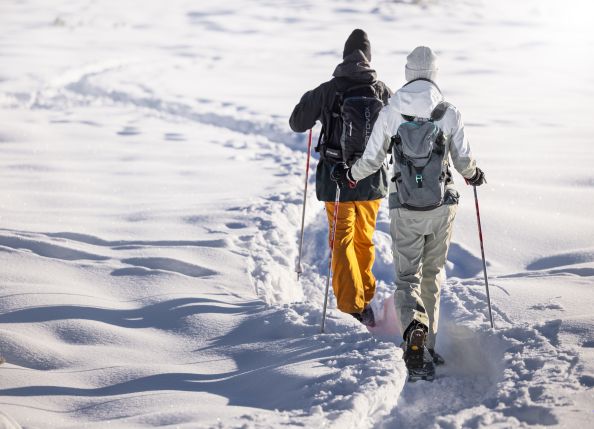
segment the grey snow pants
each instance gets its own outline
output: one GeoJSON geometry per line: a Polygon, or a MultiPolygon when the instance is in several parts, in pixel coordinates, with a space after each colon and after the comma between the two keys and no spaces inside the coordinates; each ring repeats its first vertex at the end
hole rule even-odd
{"type": "Polygon", "coordinates": [[[394,297],[396,312],[403,332],[414,319],[428,326],[429,330],[426,345],[431,349],[435,347],[436,336],[438,328],[440,297],[440,287],[445,278],[445,264],[453,227],[453,223],[457,208],[457,204],[442,206],[430,211],[413,211],[401,208],[390,209],[392,246],[396,275],[396,291],[394,297]]]}

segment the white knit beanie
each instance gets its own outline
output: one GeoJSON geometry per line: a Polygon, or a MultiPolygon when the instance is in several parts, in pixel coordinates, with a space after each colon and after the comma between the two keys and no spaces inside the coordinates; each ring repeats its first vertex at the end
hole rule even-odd
{"type": "Polygon", "coordinates": [[[429,79],[434,81],[436,77],[438,69],[436,62],[437,62],[437,57],[429,47],[419,46],[414,49],[407,57],[407,63],[405,67],[405,76],[407,81],[409,81],[420,78],[429,79]]]}

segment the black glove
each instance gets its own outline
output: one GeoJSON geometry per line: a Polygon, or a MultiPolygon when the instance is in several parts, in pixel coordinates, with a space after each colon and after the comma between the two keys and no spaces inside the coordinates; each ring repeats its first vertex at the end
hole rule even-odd
{"type": "Polygon", "coordinates": [[[483,184],[483,183],[487,183],[486,178],[484,173],[481,169],[477,167],[476,170],[475,174],[470,178],[469,179],[465,179],[467,184],[469,184],[473,186],[479,186],[483,184]]]}
{"type": "Polygon", "coordinates": [[[350,168],[343,162],[337,164],[332,168],[331,173],[331,179],[336,182],[339,187],[342,188],[348,187],[352,189],[356,187],[357,182],[352,177],[350,173],[350,168]]]}

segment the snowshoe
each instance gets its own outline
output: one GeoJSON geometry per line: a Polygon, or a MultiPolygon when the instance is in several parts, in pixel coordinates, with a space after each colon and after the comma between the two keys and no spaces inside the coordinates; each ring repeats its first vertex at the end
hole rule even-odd
{"type": "Polygon", "coordinates": [[[426,348],[425,343],[426,332],[420,327],[414,327],[408,334],[407,342],[405,342],[404,359],[408,372],[408,382],[414,382],[420,380],[433,381],[435,377],[435,370],[433,360],[426,348]]]}
{"type": "Polygon", "coordinates": [[[445,361],[441,355],[437,353],[434,349],[428,349],[428,351],[432,358],[435,365],[441,365],[445,364],[445,361]]]}

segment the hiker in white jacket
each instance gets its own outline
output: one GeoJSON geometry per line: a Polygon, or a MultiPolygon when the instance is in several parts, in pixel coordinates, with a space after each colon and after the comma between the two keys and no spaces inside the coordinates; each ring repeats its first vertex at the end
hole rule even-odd
{"type": "MultiPolygon", "coordinates": [[[[472,155],[460,112],[452,105],[445,101],[435,81],[437,72],[436,57],[430,48],[421,46],[414,49],[407,59],[405,74],[408,83],[391,97],[388,105],[383,108],[374,126],[363,156],[349,169],[345,167],[342,180],[337,180],[341,186],[354,183],[376,172],[386,160],[388,155],[396,156],[396,149],[389,153],[393,144],[392,137],[396,135],[402,123],[407,123],[415,126],[431,119],[443,133],[442,143],[446,153],[436,163],[442,166],[441,182],[443,196],[435,208],[419,209],[403,204],[398,195],[398,187],[393,179],[390,185],[389,205],[397,290],[394,297],[396,310],[406,344],[410,345],[412,332],[417,330],[417,345],[426,346],[436,365],[444,361],[434,350],[438,326],[440,287],[444,279],[444,270],[459,194],[453,187],[453,181],[449,166],[450,158],[456,170],[466,179],[467,183],[477,186],[485,182],[483,172],[478,168],[472,155]]],[[[394,162],[395,179],[399,178],[397,171],[398,162],[394,162]]],[[[419,174],[416,182],[421,182],[424,178],[419,174]]]]}

